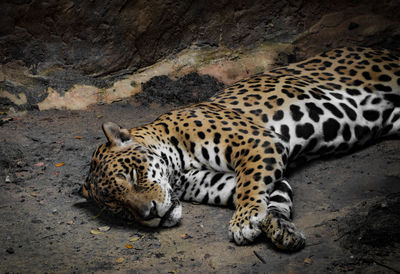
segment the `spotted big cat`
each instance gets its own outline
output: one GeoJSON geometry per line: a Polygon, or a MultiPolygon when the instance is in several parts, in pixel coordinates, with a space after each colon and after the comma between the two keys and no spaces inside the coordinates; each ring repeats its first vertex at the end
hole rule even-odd
{"type": "Polygon", "coordinates": [[[279,249],[298,250],[305,245],[305,235],[292,223],[293,191],[284,174],[288,165],[297,161],[309,160],[323,155],[345,153],[380,137],[393,135],[400,136],[400,58],[388,51],[357,47],[331,50],[301,62],[274,69],[238,82],[222,90],[205,102],[172,111],[161,116],[149,124],[129,129],[122,128],[111,121],[102,125],[107,141],[96,149],[92,157],[89,174],[81,190],[83,195],[115,213],[119,213],[146,226],[155,227],[163,226],[170,227],[179,223],[182,217],[181,200],[217,205],[232,205],[236,209],[229,224],[229,238],[239,245],[251,243],[263,231],[279,249]]]}

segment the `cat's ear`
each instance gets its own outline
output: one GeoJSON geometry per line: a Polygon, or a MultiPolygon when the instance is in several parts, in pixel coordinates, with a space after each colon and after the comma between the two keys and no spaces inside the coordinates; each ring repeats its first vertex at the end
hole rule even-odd
{"type": "Polygon", "coordinates": [[[122,147],[130,144],[132,140],[132,139],[128,129],[122,128],[116,124],[112,122],[107,122],[102,125],[102,128],[107,138],[110,143],[115,146],[122,147]]]}

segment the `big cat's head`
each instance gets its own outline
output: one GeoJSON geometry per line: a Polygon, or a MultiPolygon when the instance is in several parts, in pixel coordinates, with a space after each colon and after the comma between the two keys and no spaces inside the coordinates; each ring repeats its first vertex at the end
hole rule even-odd
{"type": "Polygon", "coordinates": [[[101,206],[115,213],[120,213],[144,225],[152,227],[165,226],[174,226],[181,220],[182,212],[182,208],[178,199],[174,197],[169,181],[169,175],[168,168],[164,160],[153,153],[145,146],[134,141],[129,131],[121,128],[117,125],[111,122],[103,124],[103,130],[108,140],[108,142],[99,146],[95,151],[92,157],[89,174],[81,190],[82,195],[89,200],[94,200],[101,206]]]}

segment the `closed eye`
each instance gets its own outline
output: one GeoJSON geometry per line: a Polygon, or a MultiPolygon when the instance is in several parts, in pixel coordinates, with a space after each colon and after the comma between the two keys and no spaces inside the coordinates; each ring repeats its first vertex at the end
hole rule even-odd
{"type": "Polygon", "coordinates": [[[123,173],[120,173],[116,174],[116,177],[120,179],[126,180],[127,179],[125,175],[123,173]]]}

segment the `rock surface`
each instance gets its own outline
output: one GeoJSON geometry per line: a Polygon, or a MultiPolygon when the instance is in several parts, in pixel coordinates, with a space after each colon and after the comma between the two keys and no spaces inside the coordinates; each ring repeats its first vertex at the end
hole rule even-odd
{"type": "Polygon", "coordinates": [[[226,83],[280,63],[275,57],[284,51],[284,60],[291,61],[337,46],[357,45],[396,48],[400,47],[399,1],[359,0],[319,1],[315,0],[253,1],[175,1],[143,0],[135,1],[119,0],[115,1],[19,0],[15,1],[1,1],[0,6],[0,109],[7,112],[38,108],[42,109],[55,108],[81,109],[97,102],[110,102],[141,92],[140,85],[154,76],[165,74],[169,75],[177,70],[184,74],[197,71],[201,74],[209,74],[226,83]],[[266,44],[270,45],[263,49],[268,53],[258,58],[241,58],[235,59],[233,55],[250,53],[266,44]],[[204,58],[190,59],[194,54],[184,51],[194,47],[204,58]],[[296,52],[287,52],[287,45],[295,45],[296,52]],[[262,63],[252,67],[248,64],[255,61],[262,63]],[[179,59],[178,65],[174,64],[175,57],[179,59]],[[150,66],[150,72],[142,69],[150,66]]]}

